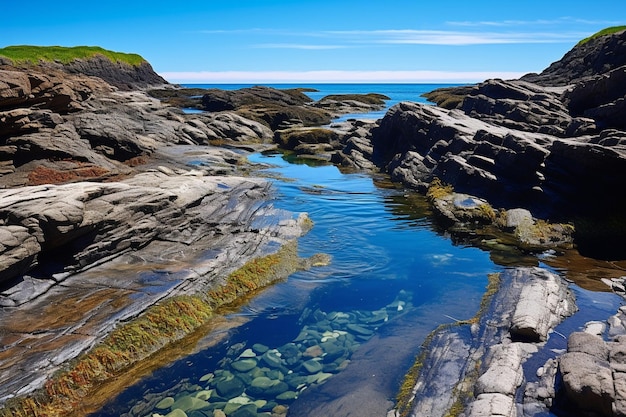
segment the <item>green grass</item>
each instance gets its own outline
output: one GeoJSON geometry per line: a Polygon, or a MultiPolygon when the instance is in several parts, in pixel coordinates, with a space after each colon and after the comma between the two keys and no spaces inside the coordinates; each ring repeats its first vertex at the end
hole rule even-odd
{"type": "Polygon", "coordinates": [[[0,48],[0,55],[10,59],[14,64],[36,64],[42,61],[58,61],[66,65],[76,59],[86,59],[91,58],[97,55],[101,55],[114,62],[126,63],[133,66],[138,66],[147,61],[138,54],[131,54],[116,52],[104,49],[100,47],[84,46],[69,47],[53,46],[40,46],[18,45],[0,48]]]}
{"type": "Polygon", "coordinates": [[[612,27],[606,28],[580,41],[577,45],[578,46],[582,45],[593,39],[626,30],[626,26],[616,26],[612,27]]]}

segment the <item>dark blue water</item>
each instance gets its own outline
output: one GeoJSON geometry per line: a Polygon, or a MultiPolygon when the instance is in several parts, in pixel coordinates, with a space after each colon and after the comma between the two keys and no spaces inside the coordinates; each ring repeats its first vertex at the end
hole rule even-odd
{"type": "MultiPolygon", "coordinates": [[[[339,122],[347,120],[351,118],[372,119],[377,119],[382,118],[388,109],[392,106],[402,101],[407,101],[427,103],[427,101],[422,95],[433,90],[438,88],[454,86],[459,84],[348,84],[262,84],[262,85],[279,89],[306,88],[318,90],[313,92],[306,92],[305,94],[315,101],[332,94],[356,94],[377,93],[385,95],[390,98],[386,102],[385,108],[379,111],[367,113],[349,114],[343,116],[334,121],[339,122]]],[[[182,87],[193,88],[217,88],[225,90],[235,90],[254,86],[254,84],[186,84],[182,87]]]]}

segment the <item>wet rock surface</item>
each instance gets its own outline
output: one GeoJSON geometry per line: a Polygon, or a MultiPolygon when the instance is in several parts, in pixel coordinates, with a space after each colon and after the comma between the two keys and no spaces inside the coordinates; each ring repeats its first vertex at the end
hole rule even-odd
{"type": "MultiPolygon", "coordinates": [[[[559,308],[534,310],[530,314],[537,318],[527,322],[535,335],[546,330],[550,333],[557,324],[576,310],[575,301],[565,281],[555,274],[540,268],[512,268],[500,274],[498,288],[477,323],[468,324],[460,323],[438,331],[432,337],[421,360],[419,373],[410,398],[401,413],[412,416],[446,416],[454,406],[457,411],[465,410],[462,415],[468,416],[515,415],[518,406],[517,393],[525,384],[523,365],[540,347],[541,343],[518,333],[520,311],[528,312],[525,305],[531,300],[522,293],[535,286],[545,289],[536,301],[540,304],[555,300],[559,308]],[[541,323],[550,323],[546,327],[541,323]]],[[[389,415],[400,415],[392,411],[389,415]]]]}
{"type": "Polygon", "coordinates": [[[290,214],[277,211],[264,203],[269,194],[269,184],[261,180],[203,175],[197,171],[163,173],[163,169],[138,175],[124,182],[99,184],[82,182],[64,185],[29,187],[5,191],[1,197],[3,216],[11,221],[2,225],[2,232],[12,244],[2,254],[3,282],[0,338],[5,349],[2,354],[2,398],[32,391],[65,362],[97,343],[121,321],[131,319],[156,302],[171,295],[205,293],[215,285],[215,280],[243,264],[245,260],[267,254],[271,249],[296,238],[302,233],[302,224],[290,214]]]}
{"type": "Polygon", "coordinates": [[[454,186],[457,191],[486,199],[496,206],[508,208],[519,206],[527,208],[541,217],[562,218],[574,215],[600,215],[599,211],[615,213],[624,202],[622,198],[615,196],[612,190],[623,188],[625,184],[613,174],[625,169],[624,136],[622,122],[624,61],[615,57],[612,48],[623,47],[626,31],[594,40],[573,50],[553,67],[540,76],[527,76],[520,80],[490,80],[472,87],[446,90],[431,96],[447,108],[411,103],[401,103],[393,107],[372,131],[371,137],[361,136],[359,147],[372,150],[353,157],[350,147],[340,151],[334,161],[347,164],[346,160],[360,161],[363,156],[408,187],[424,191],[435,177],[454,186]],[[569,73],[566,81],[548,74],[569,73]],[[455,104],[444,104],[453,95],[455,104]]]}

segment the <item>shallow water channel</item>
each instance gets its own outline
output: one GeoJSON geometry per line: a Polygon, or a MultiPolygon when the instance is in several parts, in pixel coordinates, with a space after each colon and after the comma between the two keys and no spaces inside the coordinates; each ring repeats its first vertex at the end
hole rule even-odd
{"type": "MultiPolygon", "coordinates": [[[[424,198],[389,187],[379,187],[371,176],[359,174],[343,174],[334,166],[313,166],[288,162],[280,155],[254,155],[250,158],[253,163],[269,165],[263,172],[274,180],[276,191],[275,206],[294,212],[308,212],[316,226],[298,242],[301,257],[323,252],[332,255],[332,264],[293,274],[285,281],[268,288],[229,316],[240,325],[229,328],[218,343],[164,366],[114,398],[93,416],[151,416],[155,414],[182,417],[221,416],[220,410],[230,417],[282,415],[302,417],[312,416],[384,416],[393,405],[393,400],[402,378],[412,363],[427,335],[440,324],[470,318],[476,313],[490,273],[497,272],[504,268],[493,263],[488,253],[477,248],[454,245],[449,238],[439,234],[429,218],[424,198]]],[[[601,297],[599,316],[608,315],[618,301],[601,297]]],[[[577,295],[589,305],[597,304],[590,292],[577,289],[577,295]]]]}

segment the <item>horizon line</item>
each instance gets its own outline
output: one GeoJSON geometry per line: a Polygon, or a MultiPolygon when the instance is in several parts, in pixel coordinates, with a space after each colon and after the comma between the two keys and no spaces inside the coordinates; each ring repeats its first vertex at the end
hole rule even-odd
{"type": "Polygon", "coordinates": [[[320,70],[318,71],[191,71],[167,71],[159,72],[159,75],[169,82],[176,84],[244,84],[267,83],[281,84],[302,83],[428,83],[475,83],[495,78],[508,79],[516,79],[529,72],[505,71],[356,71],[320,70]]]}

